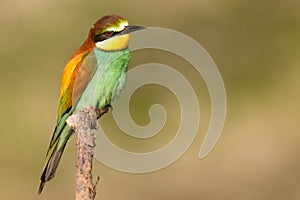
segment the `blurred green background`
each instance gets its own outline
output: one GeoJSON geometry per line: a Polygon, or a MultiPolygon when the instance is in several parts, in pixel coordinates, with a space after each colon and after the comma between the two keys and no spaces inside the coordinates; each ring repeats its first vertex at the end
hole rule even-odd
{"type": "MultiPolygon", "coordinates": [[[[106,14],[115,13],[126,17],[132,24],[170,28],[184,33],[198,41],[210,54],[218,66],[225,83],[228,101],[228,111],[225,125],[221,138],[209,156],[202,160],[196,158],[208,125],[210,114],[210,106],[209,95],[201,78],[193,76],[194,72],[186,62],[173,55],[156,51],[134,52],[130,67],[146,62],[160,62],[173,66],[184,74],[191,80],[199,98],[202,115],[198,135],[189,150],[174,164],[157,172],[139,175],[122,173],[111,169],[95,161],[93,174],[101,176],[96,199],[111,200],[148,200],[152,199],[169,200],[193,200],[204,199],[208,200],[255,199],[300,199],[300,143],[299,126],[300,108],[299,104],[300,46],[300,2],[295,0],[279,1],[266,0],[262,1],[220,0],[189,0],[185,1],[157,0],[148,1],[132,0],[128,1],[64,0],[43,1],[33,0],[1,0],[0,13],[0,77],[1,103],[0,176],[1,199],[74,199],[74,175],[75,151],[74,138],[69,142],[55,178],[46,185],[42,195],[37,195],[40,174],[44,163],[44,157],[54,128],[61,75],[65,63],[86,37],[89,29],[98,18],[106,14]]],[[[146,86],[135,93],[130,108],[134,119],[141,125],[149,123],[147,112],[150,105],[154,103],[161,103],[166,107],[169,117],[163,132],[151,143],[152,147],[143,150],[144,143],[124,138],[112,122],[111,112],[101,119],[101,124],[110,131],[110,136],[115,143],[133,151],[147,151],[161,146],[171,139],[178,125],[180,115],[176,99],[168,90],[157,86],[146,86]]]]}

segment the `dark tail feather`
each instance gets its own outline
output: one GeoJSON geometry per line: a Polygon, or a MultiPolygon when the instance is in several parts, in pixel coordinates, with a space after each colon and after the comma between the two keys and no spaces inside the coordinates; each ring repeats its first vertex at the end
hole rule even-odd
{"type": "Polygon", "coordinates": [[[52,153],[45,167],[40,179],[41,181],[38,192],[38,194],[42,194],[41,193],[46,182],[52,179],[54,176],[60,160],[64,149],[66,144],[65,142],[60,150],[56,150],[56,148],[52,153]]]}
{"type": "Polygon", "coordinates": [[[45,184],[46,183],[41,181],[38,192],[38,194],[41,194],[42,191],[45,184]]]}

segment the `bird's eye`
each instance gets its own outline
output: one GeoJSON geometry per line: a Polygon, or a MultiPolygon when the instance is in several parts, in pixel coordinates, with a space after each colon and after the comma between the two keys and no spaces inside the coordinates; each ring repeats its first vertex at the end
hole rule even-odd
{"type": "Polygon", "coordinates": [[[112,31],[108,31],[100,34],[98,34],[94,36],[94,41],[97,42],[105,40],[111,37],[117,33],[112,31]]]}
{"type": "Polygon", "coordinates": [[[103,33],[105,34],[107,38],[111,37],[114,33],[113,31],[111,31],[103,33]]]}

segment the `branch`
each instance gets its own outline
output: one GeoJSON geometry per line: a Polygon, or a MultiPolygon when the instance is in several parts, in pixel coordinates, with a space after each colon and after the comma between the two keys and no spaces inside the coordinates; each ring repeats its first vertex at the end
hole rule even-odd
{"type": "Polygon", "coordinates": [[[97,119],[99,118],[108,111],[110,106],[107,106],[102,109],[92,108],[94,107],[88,107],[81,110],[76,113],[71,115],[67,120],[67,124],[75,131],[76,137],[77,156],[76,161],[76,174],[75,178],[76,182],[76,200],[94,200],[96,193],[96,186],[99,180],[98,176],[95,184],[93,184],[92,177],[92,164],[94,152],[95,144],[95,136],[92,131],[98,129],[97,124],[97,119]]]}

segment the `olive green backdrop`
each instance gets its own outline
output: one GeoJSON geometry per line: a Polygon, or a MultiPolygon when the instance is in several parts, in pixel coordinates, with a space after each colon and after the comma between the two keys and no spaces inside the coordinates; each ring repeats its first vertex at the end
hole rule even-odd
{"type": "MultiPolygon", "coordinates": [[[[64,65],[87,36],[88,30],[97,19],[106,14],[115,13],[126,17],[132,24],[170,28],[184,33],[198,41],[210,54],[218,66],[225,83],[228,101],[228,109],[226,121],[221,138],[209,156],[202,160],[197,159],[198,151],[207,129],[210,115],[210,106],[209,95],[202,79],[194,76],[195,72],[188,63],[172,54],[153,50],[134,53],[130,67],[149,62],[158,62],[170,65],[182,72],[191,82],[198,94],[202,114],[198,135],[189,150],[174,164],[160,171],[138,175],[122,173],[111,169],[95,160],[93,173],[102,176],[96,199],[109,200],[171,200],[233,200],[300,199],[300,136],[299,131],[300,108],[299,104],[300,98],[299,88],[300,80],[300,26],[299,1],[249,1],[193,0],[182,1],[160,0],[99,1],[59,0],[48,1],[28,0],[0,0],[0,89],[1,93],[0,106],[0,123],[1,127],[0,142],[0,199],[38,199],[42,200],[59,199],[74,199],[74,174],[75,152],[74,137],[68,144],[55,178],[46,185],[42,195],[37,195],[40,174],[44,163],[44,157],[54,128],[61,75],[64,65]]],[[[139,125],[145,125],[150,121],[147,114],[150,104],[161,103],[166,107],[169,117],[166,126],[158,139],[153,138],[150,146],[145,147],[145,142],[126,138],[113,122],[111,112],[100,120],[113,142],[126,149],[141,152],[159,148],[172,138],[178,126],[180,114],[175,96],[163,87],[155,86],[146,86],[135,93],[130,107],[133,117],[139,125]]]]}

